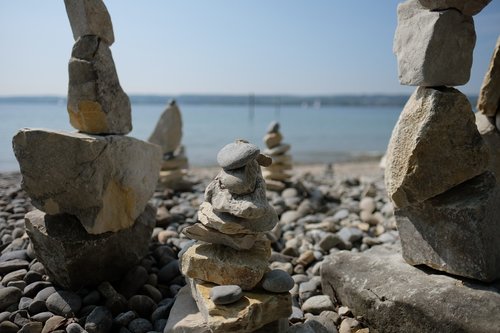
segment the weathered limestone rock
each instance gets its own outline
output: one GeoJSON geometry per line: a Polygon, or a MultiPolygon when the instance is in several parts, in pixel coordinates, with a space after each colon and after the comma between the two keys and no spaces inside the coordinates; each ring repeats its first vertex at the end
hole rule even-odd
{"type": "Polygon", "coordinates": [[[183,274],[188,277],[214,283],[221,285],[238,285],[244,290],[250,290],[255,287],[262,278],[268,267],[268,260],[271,254],[270,245],[268,241],[259,241],[249,250],[244,250],[236,251],[232,248],[217,244],[197,243],[187,249],[181,259],[181,269],[183,274]]]}
{"type": "Polygon", "coordinates": [[[85,286],[98,284],[103,281],[112,281],[120,279],[129,269],[138,263],[147,252],[151,233],[155,225],[155,209],[148,205],[132,226],[116,232],[110,232],[97,235],[89,235],[79,221],[73,216],[65,214],[51,216],[37,210],[28,213],[25,217],[26,230],[33,244],[36,255],[39,261],[43,263],[49,275],[61,286],[75,290],[85,286]]]}
{"type": "Polygon", "coordinates": [[[243,298],[235,303],[226,306],[222,305],[215,305],[209,296],[210,290],[216,285],[208,283],[197,283],[192,279],[188,279],[192,294],[208,326],[213,333],[237,332],[242,333],[252,332],[261,327],[276,320],[276,318],[288,317],[291,313],[291,308],[292,302],[290,293],[274,294],[256,291],[244,292],[243,298]]]}
{"type": "Polygon", "coordinates": [[[209,243],[215,244],[219,244],[227,246],[237,250],[246,250],[251,249],[257,240],[262,238],[255,234],[225,234],[214,229],[207,227],[201,223],[197,223],[183,229],[183,233],[189,238],[198,240],[209,243]]]}
{"type": "Polygon", "coordinates": [[[166,333],[212,333],[198,309],[196,303],[191,295],[190,286],[185,286],[177,293],[176,300],[170,312],[166,326],[163,332],[166,333]]]}
{"type": "Polygon", "coordinates": [[[216,178],[220,181],[220,186],[222,189],[226,189],[230,192],[236,194],[249,194],[255,191],[255,187],[257,182],[257,178],[260,174],[260,167],[257,161],[253,161],[242,167],[237,169],[229,170],[221,170],[216,178]]]}
{"type": "Polygon", "coordinates": [[[490,0],[418,0],[421,5],[425,8],[434,11],[439,11],[451,9],[457,9],[463,14],[468,16],[472,16],[477,14],[492,1],[490,0]]]}
{"type": "Polygon", "coordinates": [[[497,290],[484,285],[458,279],[441,274],[436,274],[430,270],[422,270],[405,263],[400,254],[376,246],[371,250],[360,253],[343,251],[327,256],[321,268],[322,290],[333,299],[350,308],[354,315],[362,315],[371,329],[389,333],[412,332],[473,332],[497,332],[500,325],[500,317],[493,314],[500,313],[500,295],[497,290]]]}
{"type": "Polygon", "coordinates": [[[75,215],[89,233],[98,234],[130,227],[143,211],[156,186],[161,156],[159,147],[130,137],[120,136],[92,136],[84,134],[36,129],[22,129],[13,137],[13,148],[23,176],[23,187],[32,199],[34,206],[51,215],[64,213],[75,215]]]}
{"type": "Polygon", "coordinates": [[[478,100],[477,110],[487,116],[493,117],[499,113],[500,113],[500,37],[499,37],[487,72],[483,81],[478,100]]]}
{"type": "Polygon", "coordinates": [[[68,98],[68,110],[71,126],[83,132],[93,134],[128,134],[132,129],[130,100],[120,85],[109,46],[104,43],[96,36],[88,35],[81,37],[76,41],[68,67],[69,75],[68,98]]]}
{"type": "Polygon", "coordinates": [[[180,111],[174,99],[169,104],[165,111],[161,115],[153,132],[149,138],[148,141],[152,143],[157,144],[162,147],[162,153],[164,154],[173,153],[180,145],[182,137],[182,119],[180,111]]]}
{"type": "Polygon", "coordinates": [[[243,140],[236,140],[236,142],[229,144],[225,146],[218,152],[217,157],[217,161],[220,166],[225,170],[229,170],[241,168],[253,160],[259,155],[260,151],[258,147],[243,140]]]}
{"type": "Polygon", "coordinates": [[[496,240],[500,239],[500,225],[498,218],[500,211],[500,193],[496,185],[496,180],[492,173],[488,172],[455,187],[444,193],[422,203],[395,210],[396,219],[403,249],[403,256],[407,262],[413,265],[423,264],[442,271],[457,275],[489,282],[500,278],[500,246],[496,240]]]}
{"type": "Polygon", "coordinates": [[[114,41],[114,36],[112,24],[110,16],[104,3],[102,0],[64,0],[66,11],[68,16],[75,41],[79,38],[88,35],[95,35],[105,41],[108,46],[112,45],[114,41]]]}
{"type": "Polygon", "coordinates": [[[479,132],[486,144],[488,148],[490,157],[489,162],[488,170],[494,173],[498,183],[500,183],[500,133],[497,129],[494,124],[494,119],[486,116],[479,112],[475,113],[476,120],[476,124],[479,132]]]}
{"type": "Polygon", "coordinates": [[[421,202],[444,192],[451,188],[484,172],[488,164],[488,150],[477,130],[470,104],[465,95],[452,88],[442,88],[438,89],[419,87],[409,99],[395,127],[388,147],[385,174],[385,179],[388,195],[397,207],[404,207],[409,204],[421,202]]]}
{"type": "Polygon", "coordinates": [[[399,69],[399,79],[401,84],[416,86],[456,86],[465,84],[469,81],[476,36],[472,17],[464,15],[456,10],[429,11],[421,6],[418,0],[409,0],[398,5],[398,24],[394,41],[393,50],[397,57],[399,69]]]}
{"type": "Polygon", "coordinates": [[[271,156],[273,159],[274,161],[274,156],[280,155],[285,153],[289,151],[291,147],[290,144],[284,143],[281,144],[272,148],[267,148],[269,149],[264,150],[264,154],[271,156]]]}

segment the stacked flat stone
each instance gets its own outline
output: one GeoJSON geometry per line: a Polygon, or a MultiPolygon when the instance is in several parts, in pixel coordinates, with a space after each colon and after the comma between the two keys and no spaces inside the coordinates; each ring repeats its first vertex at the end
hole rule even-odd
{"type": "Polygon", "coordinates": [[[170,316],[165,332],[259,332],[265,325],[271,332],[281,332],[287,327],[287,319],[291,312],[291,297],[289,291],[295,283],[285,271],[269,271],[268,263],[271,253],[270,243],[264,234],[274,228],[278,221],[277,214],[267,201],[265,184],[261,175],[259,163],[267,166],[270,162],[270,158],[260,154],[258,147],[243,140],[239,140],[226,146],[218,153],[217,161],[223,169],[208,186],[205,192],[205,202],[200,206],[197,223],[184,229],[184,234],[197,241],[182,252],[181,263],[181,271],[186,276],[190,290],[179,296],[172,311],[180,315],[170,316]],[[193,304],[195,300],[197,320],[185,320],[188,308],[187,304],[193,304]]]}
{"type": "Polygon", "coordinates": [[[80,131],[76,133],[42,129],[22,129],[13,137],[13,148],[23,176],[23,188],[31,198],[36,210],[26,214],[25,221],[28,234],[32,241],[38,260],[42,262],[55,282],[64,287],[74,289],[108,280],[117,279],[132,266],[136,264],[148,250],[148,242],[155,223],[155,210],[147,204],[155,189],[160,166],[161,154],[158,146],[123,135],[131,131],[130,108],[129,99],[120,87],[109,48],[114,39],[110,17],[102,0],[66,0],[65,4],[75,39],[75,43],[69,65],[68,111],[71,124],[80,131]]]}
{"type": "Polygon", "coordinates": [[[292,157],[288,152],[291,147],[289,144],[282,142],[283,137],[280,131],[280,127],[279,123],[274,121],[269,125],[267,133],[263,139],[267,149],[263,152],[267,155],[271,156],[273,163],[269,166],[264,168],[263,175],[266,183],[267,189],[275,191],[282,191],[286,186],[286,181],[290,179],[292,175],[288,172],[292,169],[292,157]]]}
{"type": "Polygon", "coordinates": [[[398,5],[398,24],[394,44],[394,50],[398,59],[400,80],[402,84],[419,86],[408,101],[393,131],[388,149],[385,176],[387,192],[395,207],[395,212],[405,260],[412,265],[423,264],[448,273],[484,281],[491,281],[500,277],[500,249],[495,239],[500,239],[500,224],[498,218],[500,212],[499,193],[494,175],[488,169],[489,153],[488,148],[477,129],[471,105],[465,95],[450,86],[462,85],[469,81],[475,37],[474,25],[472,16],[488,4],[489,0],[454,1],[450,0],[410,0],[398,5]]]}
{"type": "Polygon", "coordinates": [[[159,180],[162,187],[169,188],[176,190],[188,190],[192,187],[193,183],[185,178],[187,174],[188,160],[185,154],[184,146],[181,145],[182,133],[182,119],[180,110],[175,100],[172,100],[160,117],[154,130],[148,140],[151,143],[159,145],[162,149],[163,156],[159,180]]]}

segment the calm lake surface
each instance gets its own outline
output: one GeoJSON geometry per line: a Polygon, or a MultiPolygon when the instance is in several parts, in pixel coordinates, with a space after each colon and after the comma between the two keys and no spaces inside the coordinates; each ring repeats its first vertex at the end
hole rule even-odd
{"type": "MultiPolygon", "coordinates": [[[[308,108],[297,106],[285,106],[278,108],[271,106],[256,106],[253,112],[249,110],[248,106],[180,105],[183,118],[183,141],[191,166],[211,166],[216,164],[216,154],[220,148],[238,138],[243,138],[265,149],[262,139],[270,122],[276,120],[280,122],[284,141],[292,145],[291,153],[295,162],[302,163],[326,163],[350,160],[365,156],[380,155],[384,153],[393,128],[401,111],[402,107],[384,106],[333,106],[317,108],[308,108]]],[[[18,129],[25,127],[74,131],[69,122],[65,104],[17,102],[0,103],[0,171],[15,171],[19,169],[12,150],[11,139],[18,129]]],[[[154,128],[159,117],[165,108],[165,104],[132,104],[134,129],[129,135],[146,140],[154,128]]]]}

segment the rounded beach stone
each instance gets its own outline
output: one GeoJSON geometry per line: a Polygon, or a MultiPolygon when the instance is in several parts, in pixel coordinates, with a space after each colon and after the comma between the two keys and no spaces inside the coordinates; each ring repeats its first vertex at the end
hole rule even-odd
{"type": "Polygon", "coordinates": [[[96,306],[92,311],[87,317],[85,323],[85,330],[89,332],[101,333],[108,332],[111,328],[113,321],[112,313],[104,306],[96,306]]]}
{"type": "Polygon", "coordinates": [[[68,291],[57,291],[49,296],[46,301],[46,303],[48,310],[56,314],[63,316],[67,316],[72,314],[76,314],[81,308],[81,298],[76,294],[72,292],[68,291]]]}
{"type": "Polygon", "coordinates": [[[153,327],[152,323],[145,319],[141,318],[138,318],[131,321],[128,326],[128,330],[133,333],[145,333],[150,331],[154,328],[153,327]]]}
{"type": "Polygon", "coordinates": [[[225,146],[218,152],[217,157],[217,162],[223,169],[228,170],[236,169],[242,167],[255,158],[259,155],[260,151],[258,147],[243,140],[237,140],[236,142],[232,143],[225,146]]]}
{"type": "Polygon", "coordinates": [[[219,286],[216,286],[211,289],[210,294],[210,298],[215,304],[220,305],[230,304],[235,302],[239,300],[243,296],[243,292],[240,286],[234,285],[223,285],[219,286]]]}
{"type": "Polygon", "coordinates": [[[3,311],[11,305],[17,303],[18,303],[22,296],[22,291],[19,289],[15,287],[6,287],[0,289],[0,311],[3,311]]]}
{"type": "Polygon", "coordinates": [[[284,271],[279,269],[274,270],[270,271],[265,274],[262,280],[262,287],[266,290],[271,292],[280,293],[288,292],[290,290],[294,287],[294,281],[288,273],[284,271]]]}

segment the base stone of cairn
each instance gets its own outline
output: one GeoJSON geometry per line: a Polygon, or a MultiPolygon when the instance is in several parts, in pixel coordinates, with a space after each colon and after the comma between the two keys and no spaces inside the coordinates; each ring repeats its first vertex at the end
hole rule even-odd
{"type": "Polygon", "coordinates": [[[160,117],[155,128],[148,141],[155,144],[159,145],[162,149],[163,158],[159,177],[159,181],[162,187],[169,188],[175,190],[188,190],[193,186],[193,182],[185,178],[187,174],[188,160],[185,154],[184,148],[181,144],[182,134],[182,119],[180,110],[175,100],[172,100],[160,117]]]}
{"type": "Polygon", "coordinates": [[[223,169],[208,186],[205,192],[205,201],[200,207],[198,214],[199,222],[187,228],[182,232],[197,241],[181,252],[180,269],[187,278],[190,289],[179,296],[169,318],[165,333],[182,332],[233,332],[237,333],[256,332],[283,332],[288,328],[286,319],[291,313],[292,300],[289,291],[294,284],[290,276],[284,272],[269,271],[269,260],[271,253],[270,241],[266,238],[265,233],[273,229],[278,221],[277,214],[267,202],[265,184],[260,171],[259,162],[269,166],[269,159],[262,155],[257,147],[241,139],[222,148],[217,157],[217,161],[223,169]],[[185,309],[178,307],[180,302],[184,303],[185,309]],[[181,313],[189,315],[182,319],[181,313]]]}
{"type": "Polygon", "coordinates": [[[286,188],[286,183],[292,176],[289,172],[292,168],[292,157],[288,152],[291,147],[288,143],[282,143],[283,137],[279,130],[280,126],[278,122],[273,122],[268,126],[268,131],[264,138],[264,142],[267,148],[264,152],[267,155],[271,156],[272,160],[272,164],[264,168],[262,172],[265,180],[267,189],[274,191],[280,191],[286,188]]]}

